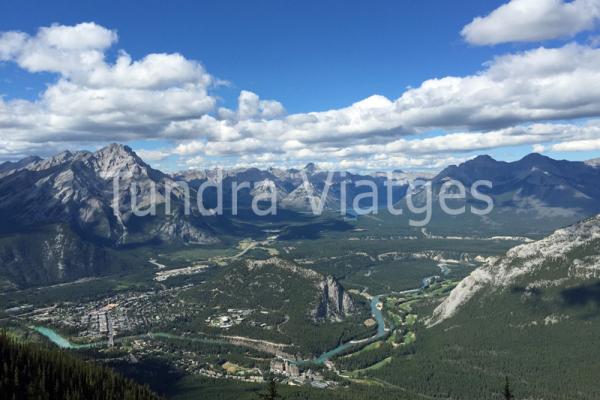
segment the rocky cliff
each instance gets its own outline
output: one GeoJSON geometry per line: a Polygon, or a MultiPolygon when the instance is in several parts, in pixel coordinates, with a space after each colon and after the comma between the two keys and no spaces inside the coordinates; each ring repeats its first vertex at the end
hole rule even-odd
{"type": "Polygon", "coordinates": [[[122,261],[105,248],[85,242],[65,225],[52,225],[34,232],[30,232],[10,237],[0,238],[0,276],[4,277],[20,287],[59,283],[72,281],[80,278],[103,275],[120,271],[126,268],[122,261]]]}
{"type": "Polygon", "coordinates": [[[353,313],[356,308],[352,299],[343,286],[332,276],[328,275],[326,276],[308,268],[304,268],[290,261],[278,257],[274,257],[264,260],[246,260],[246,267],[251,270],[272,266],[292,273],[301,278],[309,280],[314,284],[317,290],[315,297],[314,305],[310,313],[313,320],[319,322],[327,320],[334,321],[339,321],[348,315],[353,313]]]}
{"type": "Polygon", "coordinates": [[[355,306],[350,296],[339,282],[332,276],[326,276],[323,280],[319,282],[318,287],[321,293],[319,301],[312,314],[315,321],[332,320],[337,321],[341,320],[346,316],[354,312],[355,306]]]}

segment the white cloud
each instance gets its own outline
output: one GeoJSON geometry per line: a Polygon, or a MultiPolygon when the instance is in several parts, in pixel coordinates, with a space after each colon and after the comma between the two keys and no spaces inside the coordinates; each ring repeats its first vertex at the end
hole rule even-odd
{"type": "Polygon", "coordinates": [[[168,151],[162,150],[150,150],[143,149],[135,151],[139,157],[140,157],[144,160],[149,162],[153,162],[160,161],[172,155],[172,153],[168,151]]]}
{"type": "Polygon", "coordinates": [[[216,108],[217,98],[210,93],[217,81],[198,62],[177,54],[149,54],[136,61],[121,50],[113,62],[107,60],[107,52],[118,40],[117,33],[90,22],[70,27],[56,25],[41,29],[34,35],[16,32],[0,33],[0,59],[13,62],[28,71],[55,72],[59,77],[34,101],[0,98],[0,156],[65,146],[76,148],[81,144],[158,138],[173,142],[172,148],[139,152],[151,162],[173,156],[186,160],[210,163],[221,157],[230,162],[293,164],[297,162],[315,161],[329,165],[361,165],[366,169],[413,166],[418,167],[467,158],[469,152],[519,145],[544,146],[598,139],[600,126],[595,120],[583,125],[568,122],[578,118],[600,118],[600,49],[574,44],[552,49],[543,48],[496,57],[485,65],[482,71],[468,76],[449,76],[427,80],[417,87],[406,90],[395,99],[374,95],[343,108],[287,115],[281,102],[261,99],[257,94],[242,89],[236,109],[216,108]],[[442,131],[437,137],[424,137],[419,135],[432,130],[442,131]]]}
{"type": "Polygon", "coordinates": [[[276,101],[270,100],[260,100],[258,95],[250,91],[242,90],[239,96],[238,102],[237,119],[267,118],[268,119],[280,116],[284,114],[285,110],[282,104],[276,101]]]}
{"type": "Polygon", "coordinates": [[[461,34],[467,42],[477,45],[491,45],[512,42],[531,42],[572,36],[582,31],[593,29],[600,18],[600,0],[577,0],[566,2],[559,0],[511,0],[510,2],[501,6],[484,17],[478,17],[463,28],[461,34]]]}
{"type": "Polygon", "coordinates": [[[33,36],[19,32],[7,32],[0,34],[0,59],[13,62],[29,72],[50,72],[59,74],[59,81],[50,85],[37,101],[7,100],[0,102],[0,127],[14,140],[40,141],[54,139],[73,141],[128,140],[138,137],[159,136],[171,121],[201,117],[214,109],[217,100],[207,92],[214,80],[198,62],[186,59],[178,54],[150,54],[135,62],[122,50],[114,63],[108,63],[105,59],[105,52],[118,40],[117,33],[93,23],[85,23],[74,26],[54,25],[42,28],[33,36]]]}
{"type": "Polygon", "coordinates": [[[586,151],[595,151],[600,150],[600,138],[596,139],[582,140],[575,140],[563,142],[552,145],[552,150],[555,151],[573,152],[586,151]]]}
{"type": "MultiPolygon", "coordinates": [[[[458,146],[465,148],[496,148],[495,135],[485,131],[511,128],[526,123],[600,116],[600,50],[572,44],[556,49],[544,48],[498,57],[486,65],[486,69],[477,74],[463,77],[449,77],[427,80],[419,87],[405,91],[398,99],[392,101],[382,96],[372,96],[349,107],[321,112],[294,114],[274,119],[217,119],[211,116],[204,116],[200,119],[186,122],[197,137],[232,141],[252,137],[273,145],[278,142],[284,151],[317,145],[339,147],[348,142],[357,145],[367,143],[390,143],[401,137],[435,129],[447,130],[480,131],[479,135],[464,137],[473,142],[463,143],[455,136],[456,142],[441,143],[440,148],[450,150],[458,146]]],[[[511,142],[530,142],[531,138],[519,137],[515,134],[511,142]]]]}

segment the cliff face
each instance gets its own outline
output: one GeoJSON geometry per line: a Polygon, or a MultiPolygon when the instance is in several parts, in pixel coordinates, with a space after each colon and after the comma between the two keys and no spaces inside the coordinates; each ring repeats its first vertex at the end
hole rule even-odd
{"type": "Polygon", "coordinates": [[[290,261],[277,257],[273,257],[266,260],[246,260],[246,267],[251,270],[263,268],[267,266],[272,266],[292,273],[304,279],[310,280],[315,286],[318,294],[316,296],[316,304],[310,313],[313,320],[319,322],[328,320],[333,321],[340,321],[347,316],[355,311],[356,307],[352,299],[341,284],[332,276],[329,275],[325,276],[320,273],[313,270],[301,267],[290,261]]]}
{"type": "Polygon", "coordinates": [[[330,276],[327,276],[317,285],[321,293],[319,301],[316,307],[313,311],[313,317],[315,321],[332,320],[338,321],[355,311],[355,306],[350,296],[334,277],[330,276]]]}

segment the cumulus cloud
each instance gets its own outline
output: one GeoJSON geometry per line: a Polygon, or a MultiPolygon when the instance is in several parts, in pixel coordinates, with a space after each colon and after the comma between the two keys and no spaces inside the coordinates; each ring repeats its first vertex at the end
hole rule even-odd
{"type": "Polygon", "coordinates": [[[238,99],[238,107],[237,112],[226,108],[221,108],[219,111],[219,115],[224,119],[232,120],[261,119],[271,119],[285,114],[285,109],[280,102],[272,100],[260,100],[259,96],[253,92],[242,90],[238,99]]]}
{"type": "Polygon", "coordinates": [[[198,118],[214,109],[217,100],[207,92],[214,80],[198,62],[186,59],[178,54],[150,54],[139,60],[135,61],[122,50],[113,64],[106,61],[105,53],[118,39],[117,33],[93,23],[84,23],[73,26],[54,25],[42,28],[34,35],[18,32],[5,32],[0,35],[0,60],[13,62],[28,72],[47,72],[59,74],[58,82],[50,85],[37,101],[7,100],[0,102],[0,126],[15,140],[26,138],[33,142],[58,138],[67,141],[127,140],[140,136],[145,137],[157,135],[173,120],[189,118],[198,118]]]}
{"type": "MultiPolygon", "coordinates": [[[[274,119],[218,119],[209,115],[194,121],[185,121],[196,135],[217,140],[238,140],[242,137],[251,137],[271,143],[280,143],[281,148],[288,151],[319,145],[322,149],[328,146],[339,147],[349,142],[357,146],[363,143],[391,142],[401,137],[437,129],[449,131],[481,131],[480,136],[468,135],[471,149],[485,148],[479,143],[487,143],[485,149],[495,147],[494,131],[537,121],[565,120],[600,115],[600,50],[575,44],[571,44],[555,49],[542,48],[495,58],[478,74],[462,77],[449,77],[427,80],[418,87],[406,91],[394,102],[382,96],[372,96],[348,107],[329,111],[294,114],[274,119]]],[[[513,142],[529,142],[529,138],[513,136],[513,142]]],[[[451,151],[457,142],[443,143],[443,148],[451,151]]],[[[514,132],[526,133],[520,128],[514,132]]],[[[422,143],[435,142],[427,139],[422,143]]],[[[467,150],[469,142],[462,147],[467,150]]]]}
{"type": "Polygon", "coordinates": [[[600,138],[595,139],[583,140],[575,140],[563,142],[552,145],[552,150],[555,151],[571,152],[586,151],[591,151],[600,150],[600,138]]]}
{"type": "Polygon", "coordinates": [[[572,36],[582,31],[593,29],[600,18],[600,0],[577,0],[566,2],[559,0],[511,0],[510,2],[499,7],[486,16],[476,18],[462,29],[461,34],[467,42],[477,45],[492,45],[511,42],[531,42],[572,36]]]}
{"type": "Polygon", "coordinates": [[[217,107],[217,97],[212,93],[217,81],[199,62],[177,54],[149,54],[135,61],[122,49],[111,61],[108,52],[119,40],[116,32],[92,23],[71,26],[55,25],[39,29],[35,35],[19,32],[0,32],[0,60],[11,62],[30,72],[51,72],[59,76],[35,101],[0,98],[0,156],[65,146],[75,148],[81,144],[160,138],[173,143],[171,148],[142,151],[140,155],[152,162],[174,156],[195,165],[221,157],[234,164],[241,162],[252,165],[270,162],[288,164],[305,161],[317,161],[325,165],[361,166],[366,169],[430,166],[470,157],[466,153],[503,147],[526,145],[557,149],[563,144],[597,140],[600,136],[595,118],[600,116],[600,49],[577,44],[569,44],[559,48],[542,48],[500,56],[487,62],[481,71],[468,76],[449,76],[426,80],[421,85],[404,91],[395,99],[374,95],[343,108],[319,112],[287,114],[279,101],[261,99],[258,94],[244,90],[240,92],[236,108],[217,107]],[[568,122],[580,118],[592,119],[586,124],[568,122]],[[421,136],[433,130],[443,132],[434,137],[421,136]]]}
{"type": "Polygon", "coordinates": [[[137,150],[136,152],[143,160],[151,162],[155,162],[160,161],[172,155],[172,153],[168,151],[162,150],[154,150],[140,149],[142,150],[137,150]]]}

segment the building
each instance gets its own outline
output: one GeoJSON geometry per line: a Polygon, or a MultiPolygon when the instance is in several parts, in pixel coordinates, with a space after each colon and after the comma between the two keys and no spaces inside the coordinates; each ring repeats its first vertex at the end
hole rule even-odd
{"type": "Polygon", "coordinates": [[[285,375],[291,377],[300,377],[300,371],[299,366],[287,360],[279,359],[276,358],[271,360],[270,367],[270,372],[281,375],[285,375]]]}

